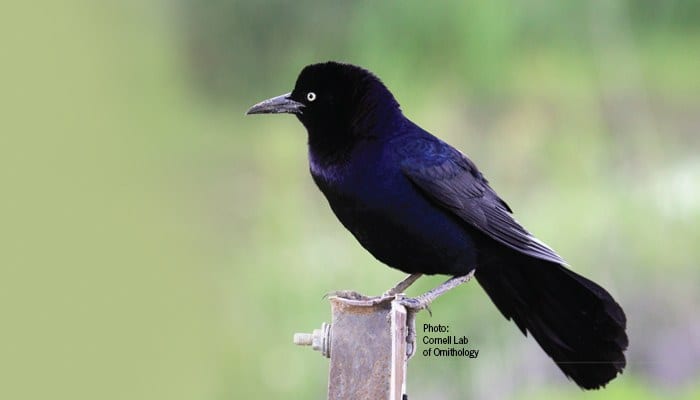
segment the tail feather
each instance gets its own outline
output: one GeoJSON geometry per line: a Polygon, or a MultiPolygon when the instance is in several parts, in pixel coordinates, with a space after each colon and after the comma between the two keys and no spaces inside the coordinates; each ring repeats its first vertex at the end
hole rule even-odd
{"type": "Polygon", "coordinates": [[[526,256],[506,248],[490,252],[491,259],[480,260],[475,275],[480,284],[503,315],[514,322],[526,336],[528,331],[564,373],[584,389],[595,389],[603,386],[622,372],[627,363],[623,352],[629,344],[626,332],[626,318],[622,309],[605,289],[559,264],[526,256]]]}

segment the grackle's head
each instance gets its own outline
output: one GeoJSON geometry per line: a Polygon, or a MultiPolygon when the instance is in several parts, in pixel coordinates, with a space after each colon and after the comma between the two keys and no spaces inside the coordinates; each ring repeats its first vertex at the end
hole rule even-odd
{"type": "Polygon", "coordinates": [[[375,75],[363,68],[352,65],[329,61],[330,62],[308,65],[301,71],[292,92],[263,101],[250,108],[246,114],[276,113],[288,113],[295,114],[308,130],[310,144],[329,145],[336,147],[346,142],[355,140],[364,136],[375,136],[384,129],[377,129],[396,121],[401,114],[399,106],[391,93],[375,75]]]}

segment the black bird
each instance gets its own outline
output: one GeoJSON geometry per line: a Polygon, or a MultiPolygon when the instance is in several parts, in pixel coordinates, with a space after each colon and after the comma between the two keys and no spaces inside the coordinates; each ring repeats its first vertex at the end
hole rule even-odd
{"type": "Polygon", "coordinates": [[[415,299],[408,299],[405,304],[416,310],[424,308],[441,293],[469,279],[472,273],[502,314],[513,321],[524,334],[530,333],[564,373],[584,389],[600,388],[621,373],[626,364],[624,353],[628,345],[625,313],[609,293],[599,285],[566,268],[563,259],[514,220],[510,208],[495,192],[473,162],[460,152],[421,128],[404,116],[394,96],[380,80],[369,71],[353,65],[329,62],[306,66],[301,72],[292,92],[256,104],[246,113],[293,113],[308,131],[308,153],[311,175],[339,220],[371,254],[383,263],[412,275],[388,293],[402,291],[423,274],[441,274],[454,276],[443,285],[415,299]]]}

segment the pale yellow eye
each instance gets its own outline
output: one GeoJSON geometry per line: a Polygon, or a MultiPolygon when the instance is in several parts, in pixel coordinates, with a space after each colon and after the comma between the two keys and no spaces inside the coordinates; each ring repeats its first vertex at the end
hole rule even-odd
{"type": "Polygon", "coordinates": [[[313,102],[316,98],[317,97],[315,93],[313,92],[308,92],[306,97],[309,102],[313,102]]]}

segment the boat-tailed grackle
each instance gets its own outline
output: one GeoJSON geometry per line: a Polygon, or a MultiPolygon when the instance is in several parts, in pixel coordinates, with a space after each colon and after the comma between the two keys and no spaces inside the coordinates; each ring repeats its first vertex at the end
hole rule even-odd
{"type": "Polygon", "coordinates": [[[301,71],[292,92],[255,104],[247,113],[290,113],[296,115],[308,131],[308,154],[311,175],[340,221],[371,254],[382,262],[411,275],[388,294],[402,291],[423,274],[443,274],[453,277],[436,289],[414,299],[405,299],[404,304],[411,309],[420,310],[441,294],[474,276],[503,315],[514,322],[524,334],[530,333],[564,373],[584,389],[600,388],[621,373],[626,364],[624,352],[628,346],[624,311],[604,288],[567,268],[562,258],[526,230],[512,217],[510,208],[495,192],[473,162],[463,154],[406,118],[392,94],[376,76],[361,67],[333,62],[308,65],[301,71]]]}

